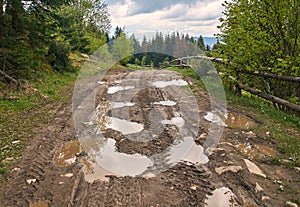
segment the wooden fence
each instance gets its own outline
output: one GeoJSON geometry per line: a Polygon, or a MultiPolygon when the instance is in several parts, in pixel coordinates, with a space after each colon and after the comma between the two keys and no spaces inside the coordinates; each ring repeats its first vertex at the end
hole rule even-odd
{"type": "MultiPolygon", "coordinates": [[[[300,105],[292,103],[288,101],[278,97],[274,96],[263,91],[258,90],[247,86],[240,83],[235,79],[232,81],[236,82],[235,86],[237,91],[241,94],[241,90],[243,90],[269,101],[276,104],[286,107],[286,108],[297,112],[300,113],[300,105]]],[[[190,67],[191,65],[190,66],[191,59],[205,59],[209,60],[213,62],[221,63],[225,63],[227,60],[220,58],[201,56],[189,56],[187,57],[177,58],[169,62],[162,63],[162,67],[174,66],[179,67],[190,67]],[[173,63],[178,63],[174,65],[173,63]]],[[[284,75],[280,76],[276,74],[272,73],[269,73],[261,71],[252,71],[241,69],[239,70],[234,70],[234,72],[239,73],[247,74],[249,75],[265,77],[279,80],[291,82],[296,82],[300,83],[300,77],[290,76],[284,75]]],[[[233,79],[233,77],[230,78],[233,79]]]]}

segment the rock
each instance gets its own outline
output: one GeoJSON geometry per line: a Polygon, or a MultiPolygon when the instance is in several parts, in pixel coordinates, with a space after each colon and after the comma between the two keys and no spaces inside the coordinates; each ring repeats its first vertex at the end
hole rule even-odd
{"type": "Polygon", "coordinates": [[[207,133],[203,133],[197,138],[202,139],[206,139],[208,135],[207,133]]]}
{"type": "Polygon", "coordinates": [[[64,182],[59,182],[59,186],[60,185],[64,184],[64,182]]]}
{"type": "Polygon", "coordinates": [[[229,142],[222,142],[219,144],[223,145],[227,145],[233,147],[235,146],[229,142]]]}
{"type": "Polygon", "coordinates": [[[271,200],[271,198],[267,196],[262,196],[262,201],[265,201],[263,202],[271,200]]]}
{"type": "Polygon", "coordinates": [[[295,167],[295,168],[299,173],[300,171],[300,167],[295,167]]]}
{"type": "Polygon", "coordinates": [[[261,176],[265,178],[267,177],[261,170],[258,166],[249,160],[248,159],[244,159],[244,161],[250,173],[255,174],[261,176]]]}
{"type": "Polygon", "coordinates": [[[195,190],[197,190],[197,186],[196,185],[192,185],[190,188],[190,189],[195,190]]]}
{"type": "Polygon", "coordinates": [[[256,184],[255,191],[256,193],[264,191],[264,190],[257,182],[256,184]]]}
{"type": "Polygon", "coordinates": [[[233,165],[234,163],[233,162],[228,160],[224,160],[223,162],[224,164],[233,165]]]}
{"type": "Polygon", "coordinates": [[[38,180],[34,179],[27,179],[26,182],[30,185],[32,183],[34,183],[38,180]]]}
{"type": "Polygon", "coordinates": [[[267,136],[270,136],[271,133],[268,131],[266,133],[267,136]]]}
{"type": "Polygon", "coordinates": [[[7,157],[9,158],[4,159],[4,162],[10,162],[14,160],[15,159],[11,157],[7,157]]]}
{"type": "Polygon", "coordinates": [[[287,203],[286,201],[286,206],[291,207],[298,207],[298,205],[292,202],[288,201],[287,203]]]}
{"type": "Polygon", "coordinates": [[[225,172],[229,171],[235,173],[236,173],[241,170],[244,169],[240,166],[225,166],[221,167],[215,168],[215,170],[218,175],[220,175],[225,172]]]}
{"type": "Polygon", "coordinates": [[[16,168],[18,167],[15,168],[12,170],[13,172],[20,171],[20,168],[16,168]]]}
{"type": "Polygon", "coordinates": [[[279,190],[284,191],[284,189],[283,185],[280,185],[279,188],[279,190]]]}
{"type": "Polygon", "coordinates": [[[73,176],[75,174],[71,173],[68,173],[64,175],[61,175],[61,177],[68,177],[69,178],[73,176]]]}
{"type": "Polygon", "coordinates": [[[148,173],[143,175],[142,177],[148,180],[149,179],[154,178],[157,176],[153,173],[149,173],[151,172],[148,173]]]}

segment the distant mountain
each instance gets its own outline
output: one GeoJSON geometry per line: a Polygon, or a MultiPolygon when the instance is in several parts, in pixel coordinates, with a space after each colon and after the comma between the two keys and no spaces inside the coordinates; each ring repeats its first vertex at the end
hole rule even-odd
{"type": "MultiPolygon", "coordinates": [[[[205,45],[209,45],[210,47],[211,49],[216,42],[217,42],[217,38],[215,37],[203,37],[204,43],[205,45]]],[[[194,40],[198,41],[198,38],[200,37],[194,37],[193,36],[194,40]]]]}

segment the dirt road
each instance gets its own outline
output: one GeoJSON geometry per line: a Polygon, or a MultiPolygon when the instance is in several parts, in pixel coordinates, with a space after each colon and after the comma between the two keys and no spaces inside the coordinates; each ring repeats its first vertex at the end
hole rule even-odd
{"type": "MultiPolygon", "coordinates": [[[[1,192],[4,196],[0,204],[6,207],[27,206],[33,207],[42,206],[62,207],[66,206],[85,207],[103,206],[107,207],[126,206],[207,206],[212,207],[225,206],[281,206],[290,205],[299,195],[299,170],[270,164],[269,160],[278,153],[273,142],[260,138],[250,129],[261,123],[244,114],[230,111],[226,118],[211,109],[209,95],[202,89],[195,87],[192,92],[188,85],[194,84],[192,79],[182,77],[175,72],[160,70],[137,71],[117,70],[108,74],[99,82],[94,107],[95,111],[86,122],[73,124],[72,107],[71,99],[68,104],[55,109],[56,115],[49,126],[38,129],[36,137],[29,141],[22,157],[14,167],[8,180],[2,184],[1,192]],[[209,136],[212,123],[221,128],[225,127],[218,145],[211,154],[205,154],[205,145],[209,136]]],[[[85,110],[84,105],[76,104],[74,110],[85,110]]]]}

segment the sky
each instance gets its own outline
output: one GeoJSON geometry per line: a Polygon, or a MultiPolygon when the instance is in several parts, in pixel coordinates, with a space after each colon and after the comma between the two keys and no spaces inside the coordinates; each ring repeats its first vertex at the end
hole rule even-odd
{"type": "Polygon", "coordinates": [[[219,32],[217,26],[221,24],[218,20],[222,15],[223,8],[222,4],[225,0],[105,0],[108,6],[112,27],[112,35],[116,26],[125,27],[125,31],[130,35],[134,33],[137,38],[141,40],[144,35],[148,38],[150,38],[154,35],[156,31],[160,31],[164,34],[176,32],[187,34],[187,33],[191,36],[197,36],[201,35],[210,37],[219,32]]]}

